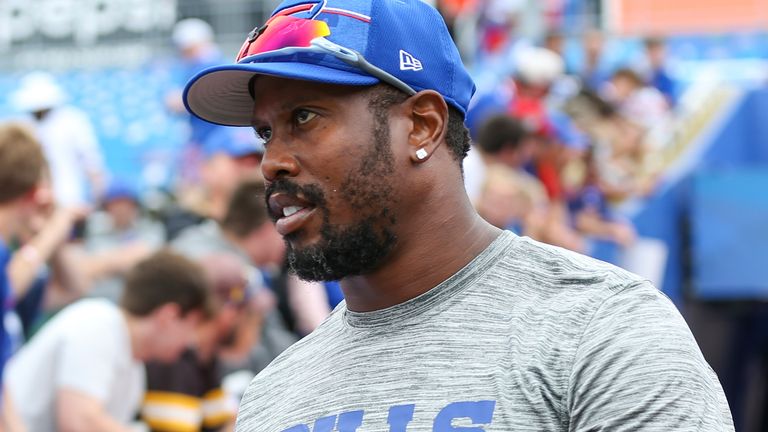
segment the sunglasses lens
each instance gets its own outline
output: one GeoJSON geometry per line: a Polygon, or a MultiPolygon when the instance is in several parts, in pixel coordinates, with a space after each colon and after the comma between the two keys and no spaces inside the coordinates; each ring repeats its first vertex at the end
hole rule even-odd
{"type": "Polygon", "coordinates": [[[249,56],[287,48],[309,48],[313,39],[330,35],[329,27],[325,21],[302,19],[286,16],[276,16],[268,21],[262,33],[251,42],[246,40],[238,54],[237,61],[249,56]]]}

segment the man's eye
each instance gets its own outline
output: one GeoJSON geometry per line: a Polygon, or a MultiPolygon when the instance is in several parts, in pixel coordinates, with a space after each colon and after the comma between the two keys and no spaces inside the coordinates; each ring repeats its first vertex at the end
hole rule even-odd
{"type": "Polygon", "coordinates": [[[301,109],[296,111],[295,116],[296,122],[299,124],[304,124],[308,122],[314,118],[318,114],[305,110],[301,109]]]}
{"type": "Polygon", "coordinates": [[[257,138],[263,140],[265,143],[269,141],[272,135],[272,130],[269,128],[263,127],[265,128],[259,128],[255,130],[255,135],[256,133],[257,138]]]}

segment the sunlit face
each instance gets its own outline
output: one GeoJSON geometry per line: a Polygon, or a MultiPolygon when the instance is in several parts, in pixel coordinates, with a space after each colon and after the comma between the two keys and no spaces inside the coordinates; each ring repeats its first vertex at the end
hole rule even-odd
{"type": "Polygon", "coordinates": [[[235,336],[236,327],[239,321],[242,320],[244,315],[242,307],[231,304],[221,304],[215,314],[215,316],[203,325],[212,327],[216,346],[228,346],[232,344],[235,336]]]}
{"type": "Polygon", "coordinates": [[[119,198],[111,201],[105,205],[105,209],[111,217],[116,228],[123,229],[130,227],[137,219],[139,215],[139,211],[137,203],[130,198],[119,198]]]}
{"type": "Polygon", "coordinates": [[[387,113],[373,113],[369,105],[370,92],[363,88],[337,86],[267,77],[260,77],[254,83],[254,94],[258,95],[253,118],[254,129],[266,142],[266,150],[262,163],[262,172],[267,182],[266,196],[271,215],[288,246],[289,260],[293,270],[302,278],[310,280],[333,280],[369,272],[381,265],[396,244],[397,204],[395,158],[391,147],[387,113]]]}
{"type": "Polygon", "coordinates": [[[636,91],[636,87],[635,83],[631,80],[624,77],[618,76],[620,77],[614,77],[611,82],[612,86],[611,85],[612,94],[613,98],[618,102],[622,102],[626,100],[636,91]]]}
{"type": "Polygon", "coordinates": [[[18,223],[13,230],[15,235],[22,240],[27,240],[33,236],[43,228],[54,209],[55,205],[53,191],[48,174],[44,174],[34,189],[21,198],[18,217],[16,218],[18,223]]]}
{"type": "Polygon", "coordinates": [[[201,312],[193,312],[187,313],[184,317],[180,316],[177,308],[173,311],[163,310],[167,305],[153,313],[153,321],[154,327],[153,335],[150,342],[151,346],[149,352],[150,360],[162,362],[173,362],[177,360],[186,348],[192,346],[195,340],[197,330],[202,321],[201,312]]]}
{"type": "Polygon", "coordinates": [[[477,207],[478,213],[487,221],[495,226],[503,229],[507,228],[510,224],[523,220],[524,216],[530,211],[530,205],[524,197],[518,185],[508,182],[492,183],[486,185],[477,207]]]}
{"type": "Polygon", "coordinates": [[[284,263],[286,250],[286,246],[282,236],[276,230],[274,225],[270,222],[266,222],[256,229],[256,233],[243,244],[243,248],[256,266],[263,267],[279,267],[284,263]]]}
{"type": "Polygon", "coordinates": [[[247,180],[256,179],[260,178],[259,168],[260,156],[256,154],[236,158],[223,153],[219,153],[214,155],[204,162],[202,173],[203,180],[208,191],[214,194],[221,194],[227,196],[231,195],[240,183],[247,180]]]}

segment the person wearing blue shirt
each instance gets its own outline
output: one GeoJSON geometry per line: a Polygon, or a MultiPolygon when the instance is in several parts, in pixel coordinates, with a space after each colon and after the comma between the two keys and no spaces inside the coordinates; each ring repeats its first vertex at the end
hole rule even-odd
{"type": "MultiPolygon", "coordinates": [[[[3,318],[5,315],[5,311],[9,310],[12,303],[12,298],[10,284],[7,273],[7,266],[10,259],[10,251],[4,243],[0,238],[0,299],[2,299],[3,318]]],[[[0,340],[0,364],[4,365],[10,355],[11,347],[11,340],[4,324],[4,320],[0,320],[0,336],[3,340],[0,340]]]]}
{"type": "Polygon", "coordinates": [[[646,52],[650,66],[649,84],[661,92],[665,97],[669,103],[670,107],[674,107],[676,103],[676,86],[674,81],[666,69],[666,48],[664,40],[659,38],[650,38],[645,41],[646,52]]]}
{"type": "MultiPolygon", "coordinates": [[[[11,257],[8,243],[19,234],[34,217],[39,210],[36,192],[46,170],[46,161],[41,147],[32,134],[24,127],[14,123],[0,124],[0,332],[0,388],[2,388],[3,369],[11,354],[11,339],[5,324],[5,317],[13,306],[15,297],[9,280],[8,267],[11,257]]],[[[2,398],[1,402],[3,410],[0,419],[4,424],[11,424],[16,417],[11,402],[2,398]]]]}

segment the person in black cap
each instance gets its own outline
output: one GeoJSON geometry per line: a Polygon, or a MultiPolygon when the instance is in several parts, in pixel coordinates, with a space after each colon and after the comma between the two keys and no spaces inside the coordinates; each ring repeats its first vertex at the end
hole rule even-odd
{"type": "Polygon", "coordinates": [[[704,359],[685,323],[670,301],[647,281],[615,267],[498,229],[479,218],[463,189],[461,163],[470,143],[462,120],[475,87],[437,11],[418,0],[286,0],[248,36],[234,64],[207,69],[192,79],[185,89],[185,105],[197,116],[220,124],[250,126],[266,142],[261,168],[267,183],[266,198],[277,229],[287,241],[292,269],[305,280],[340,280],[346,298],[316,330],[283,353],[251,383],[240,405],[237,431],[351,431],[672,430],[676,429],[733,430],[729,409],[717,378],[704,359]]]}

